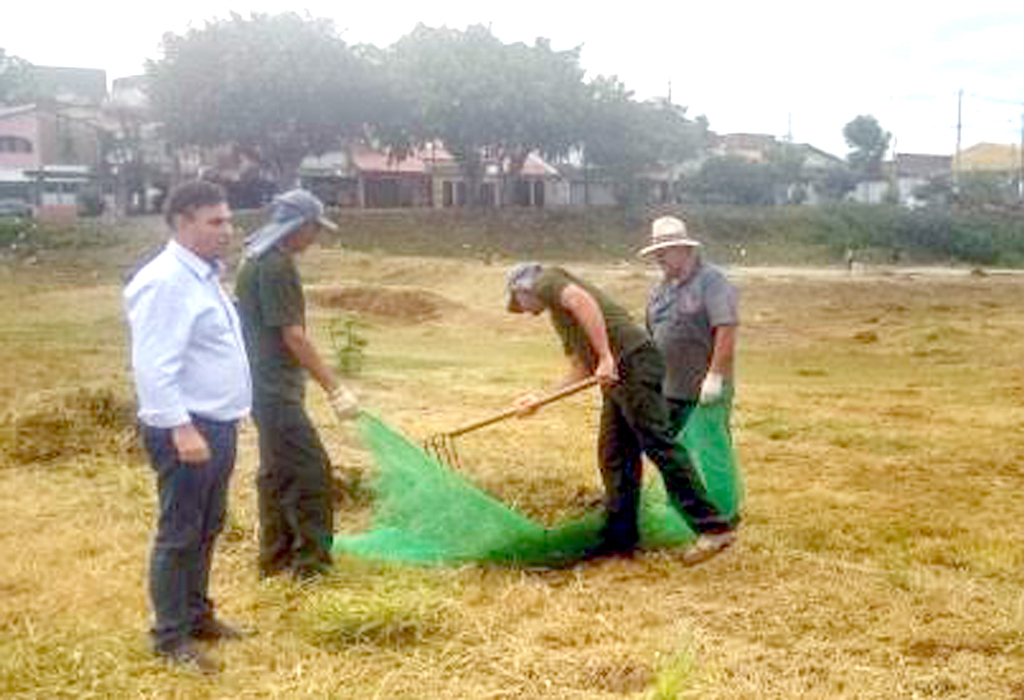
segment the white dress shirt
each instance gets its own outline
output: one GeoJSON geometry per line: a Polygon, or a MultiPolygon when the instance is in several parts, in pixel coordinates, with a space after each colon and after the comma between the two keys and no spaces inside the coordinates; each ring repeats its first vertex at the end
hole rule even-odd
{"type": "Polygon", "coordinates": [[[160,254],[137,273],[124,291],[131,333],[132,363],[139,405],[138,416],[145,425],[158,428],[170,428],[190,422],[190,413],[213,420],[227,421],[242,418],[250,412],[252,398],[251,377],[238,317],[233,304],[220,285],[218,268],[172,240],[160,254]]]}

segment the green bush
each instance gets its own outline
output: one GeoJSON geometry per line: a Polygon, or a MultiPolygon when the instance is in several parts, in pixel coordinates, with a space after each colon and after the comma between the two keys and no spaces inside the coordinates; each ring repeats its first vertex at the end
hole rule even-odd
{"type": "Polygon", "coordinates": [[[20,219],[10,218],[12,219],[0,219],[0,249],[9,249],[25,242],[29,238],[34,227],[33,222],[27,221],[20,219]]]}
{"type": "Polygon", "coordinates": [[[858,259],[878,262],[900,260],[1014,265],[1024,263],[1024,220],[1007,214],[926,209],[911,211],[892,205],[837,204],[824,206],[662,206],[636,215],[620,208],[573,208],[482,210],[398,210],[376,211],[342,210],[333,213],[342,227],[333,241],[349,248],[410,255],[477,257],[486,261],[534,258],[544,260],[602,260],[631,259],[647,238],[649,221],[659,214],[677,214],[685,218],[694,235],[705,242],[710,259],[725,263],[784,264],[839,262],[848,248],[857,251],[858,259]]]}
{"type": "MultiPolygon", "coordinates": [[[[694,234],[706,244],[708,259],[723,263],[770,264],[817,264],[842,262],[845,250],[854,249],[862,262],[958,262],[975,265],[1024,266],[1024,216],[1009,210],[958,210],[931,208],[911,211],[892,205],[837,204],[822,206],[793,206],[663,205],[642,210],[613,207],[564,208],[332,210],[331,215],[340,225],[340,231],[325,238],[325,244],[388,254],[472,258],[504,264],[511,260],[600,261],[635,259],[635,252],[647,241],[650,220],[661,214],[681,214],[694,234]]],[[[114,224],[93,219],[62,227],[0,220],[0,247],[32,245],[33,249],[149,248],[161,245],[168,233],[155,217],[114,224]]],[[[259,212],[249,211],[237,213],[238,239],[261,223],[259,212]]]]}

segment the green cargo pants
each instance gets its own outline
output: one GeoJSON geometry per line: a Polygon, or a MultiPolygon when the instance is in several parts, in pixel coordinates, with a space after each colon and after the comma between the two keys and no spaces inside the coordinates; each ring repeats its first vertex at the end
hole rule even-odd
{"type": "Polygon", "coordinates": [[[260,523],[259,544],[259,566],[261,575],[267,576],[289,570],[300,577],[327,570],[331,564],[331,548],[333,540],[333,506],[331,492],[329,459],[316,431],[301,404],[277,401],[257,401],[254,416],[259,433],[260,466],[257,479],[260,523]]]}
{"type": "Polygon", "coordinates": [[[647,344],[619,359],[620,381],[604,394],[598,446],[599,458],[606,491],[606,520],[602,548],[611,551],[628,551],[636,546],[639,536],[637,523],[642,457],[645,453],[660,469],[671,504],[696,533],[729,530],[733,524],[709,502],[702,481],[682,449],[676,445],[667,402],[661,393],[665,369],[662,354],[651,344],[647,344]]]}

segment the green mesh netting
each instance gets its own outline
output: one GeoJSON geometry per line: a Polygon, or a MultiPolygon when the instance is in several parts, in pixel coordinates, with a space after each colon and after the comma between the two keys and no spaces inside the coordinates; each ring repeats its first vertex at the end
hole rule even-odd
{"type": "MultiPolygon", "coordinates": [[[[336,536],[334,550],[371,558],[425,564],[498,563],[522,566],[559,566],[579,559],[598,542],[603,515],[597,511],[552,527],[544,527],[494,498],[377,418],[364,414],[359,425],[376,462],[374,515],[367,533],[336,536]]],[[[694,409],[680,438],[704,479],[712,501],[729,516],[739,513],[744,488],[728,430],[729,406],[723,403],[694,409]]],[[[640,515],[641,545],[646,549],[690,543],[695,535],[669,503],[659,478],[642,492],[640,515]]]]}

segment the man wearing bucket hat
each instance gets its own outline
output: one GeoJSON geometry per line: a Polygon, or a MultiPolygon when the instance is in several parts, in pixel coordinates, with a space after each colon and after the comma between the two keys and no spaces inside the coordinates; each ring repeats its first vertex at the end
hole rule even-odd
{"type": "Polygon", "coordinates": [[[304,295],[294,258],[313,243],[321,229],[337,230],[336,225],[324,218],[322,202],[306,190],[296,189],[277,196],[269,206],[269,221],[246,239],[244,262],[235,287],[253,376],[253,414],[259,433],[260,465],[258,476],[260,527],[259,571],[263,577],[289,571],[299,579],[326,572],[330,568],[333,537],[333,506],[330,493],[329,460],[316,431],[304,408],[305,378],[307,371],[328,395],[331,406],[340,420],[352,418],[359,412],[356,400],[318,353],[306,332],[304,295]]]}
{"type": "Polygon", "coordinates": [[[702,261],[700,255],[701,243],[688,235],[685,223],[676,217],[666,216],[653,221],[650,243],[639,251],[640,258],[656,261],[663,273],[662,281],[650,292],[646,309],[646,327],[667,361],[664,392],[670,408],[671,419],[675,430],[681,429],[689,414],[698,403],[707,404],[727,399],[731,392],[737,331],[739,322],[737,292],[719,269],[702,261]]]}
{"type": "MultiPolygon", "coordinates": [[[[561,384],[568,385],[593,374],[602,384],[603,399],[598,446],[598,455],[606,491],[606,519],[595,555],[629,554],[639,542],[638,513],[641,458],[646,453],[661,471],[671,503],[699,536],[697,542],[682,556],[687,563],[697,563],[731,544],[733,523],[710,503],[702,482],[685,455],[675,443],[661,387],[665,371],[663,358],[645,331],[633,322],[626,311],[598,289],[562,269],[533,262],[518,264],[509,271],[506,282],[509,312],[539,314],[547,310],[572,368],[561,384]]],[[[537,409],[536,396],[525,395],[514,402],[524,416],[537,409]]]]}

